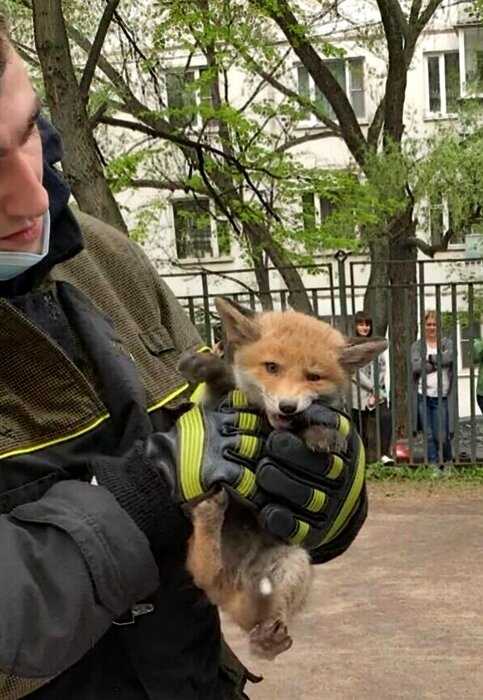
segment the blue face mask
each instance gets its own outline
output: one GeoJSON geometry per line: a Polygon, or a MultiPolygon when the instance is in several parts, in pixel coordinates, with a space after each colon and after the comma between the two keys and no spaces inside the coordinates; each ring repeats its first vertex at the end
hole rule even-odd
{"type": "Polygon", "coordinates": [[[43,218],[43,231],[42,248],[40,253],[19,252],[5,251],[0,251],[0,281],[7,281],[21,274],[42,260],[47,254],[49,250],[50,234],[50,215],[48,209],[43,218]]]}

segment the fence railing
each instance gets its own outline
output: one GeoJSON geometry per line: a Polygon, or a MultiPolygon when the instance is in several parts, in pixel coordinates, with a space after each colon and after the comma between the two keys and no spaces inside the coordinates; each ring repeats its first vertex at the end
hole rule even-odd
{"type": "MultiPolygon", "coordinates": [[[[483,317],[483,266],[483,260],[473,260],[469,272],[467,261],[452,259],[418,262],[416,279],[408,284],[368,286],[369,263],[350,260],[340,253],[335,260],[323,265],[297,268],[303,277],[303,284],[314,314],[350,335],[354,333],[353,319],[356,312],[363,309],[368,290],[389,306],[387,336],[389,344],[386,360],[386,376],[380,378],[375,360],[372,370],[375,395],[383,396],[383,384],[387,395],[387,402],[377,402],[370,411],[361,399],[361,374],[346,398],[346,408],[352,409],[366,440],[370,461],[377,460],[388,450],[396,460],[414,464],[430,462],[483,465],[483,423],[477,400],[477,386],[480,361],[474,351],[475,343],[481,336],[483,317]],[[420,374],[415,373],[415,354],[418,347],[425,359],[427,352],[425,317],[428,310],[435,311],[437,332],[437,351],[433,353],[434,368],[423,362],[420,374]],[[446,349],[451,348],[451,360],[449,364],[446,349]],[[451,432],[450,446],[444,437],[451,432]],[[387,431],[392,435],[387,449],[387,431]],[[413,330],[401,334],[400,328],[413,330]]],[[[164,276],[208,344],[213,344],[219,323],[214,308],[214,297],[224,294],[255,310],[262,309],[252,269],[210,271],[186,272],[164,276]]],[[[269,293],[275,309],[290,308],[290,294],[277,270],[269,270],[269,293]]]]}

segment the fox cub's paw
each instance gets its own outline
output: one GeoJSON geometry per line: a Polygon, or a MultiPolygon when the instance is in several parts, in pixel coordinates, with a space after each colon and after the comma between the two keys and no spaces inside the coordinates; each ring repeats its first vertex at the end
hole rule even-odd
{"type": "Polygon", "coordinates": [[[313,425],[304,430],[302,436],[305,443],[309,448],[316,452],[333,452],[337,453],[345,451],[347,446],[346,441],[335,429],[317,425],[313,425]]]}
{"type": "Polygon", "coordinates": [[[224,489],[220,489],[220,490],[192,507],[192,520],[202,521],[206,525],[217,525],[223,521],[225,512],[229,502],[229,497],[227,493],[224,489]]]}
{"type": "Polygon", "coordinates": [[[178,370],[189,381],[193,383],[208,382],[211,380],[216,379],[222,374],[226,372],[225,364],[221,358],[209,352],[197,352],[194,350],[187,350],[182,354],[178,363],[178,370]]]}
{"type": "Polygon", "coordinates": [[[274,659],[277,655],[289,649],[292,645],[292,638],[289,636],[286,624],[281,619],[269,620],[259,624],[250,631],[250,649],[251,653],[258,657],[270,660],[274,659]]]}

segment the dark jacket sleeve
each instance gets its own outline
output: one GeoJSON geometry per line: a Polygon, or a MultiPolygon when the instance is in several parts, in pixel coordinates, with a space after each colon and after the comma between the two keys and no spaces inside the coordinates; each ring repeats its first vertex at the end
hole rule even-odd
{"type": "Polygon", "coordinates": [[[2,554],[0,573],[0,678],[36,679],[53,677],[70,666],[83,656],[107,630],[113,620],[155,590],[158,584],[158,571],[146,538],[109,492],[104,488],[73,480],[57,483],[38,501],[18,506],[7,515],[0,516],[0,550],[2,554]]]}

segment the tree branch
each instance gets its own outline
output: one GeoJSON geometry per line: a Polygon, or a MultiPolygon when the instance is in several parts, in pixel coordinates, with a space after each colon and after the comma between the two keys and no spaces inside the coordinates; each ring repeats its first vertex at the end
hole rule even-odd
{"type": "Polygon", "coordinates": [[[422,6],[422,0],[413,0],[410,11],[409,22],[410,26],[414,26],[417,22],[422,6]]]}
{"type": "Polygon", "coordinates": [[[367,140],[368,144],[371,149],[376,150],[384,123],[385,115],[385,99],[383,98],[379,103],[377,107],[372,121],[369,127],[368,131],[367,140]]]}
{"type": "Polygon", "coordinates": [[[153,189],[171,191],[171,192],[192,190],[191,186],[188,188],[184,182],[180,181],[165,180],[140,178],[141,179],[135,179],[130,181],[129,186],[138,189],[153,189]]]}
{"type": "Polygon", "coordinates": [[[410,27],[408,23],[407,19],[402,9],[398,0],[386,0],[389,10],[393,15],[397,21],[401,32],[405,39],[408,40],[410,33],[410,27]]]}
{"type": "Polygon", "coordinates": [[[14,41],[12,43],[15,49],[22,59],[27,63],[33,67],[37,69],[41,69],[40,63],[35,58],[36,54],[30,51],[29,48],[19,43],[14,41]]]}
{"type": "Polygon", "coordinates": [[[429,0],[427,7],[423,10],[419,16],[415,26],[417,30],[418,36],[431,19],[434,14],[441,4],[443,0],[429,0]]]}
{"type": "MultiPolygon", "coordinates": [[[[106,76],[115,88],[120,98],[124,100],[123,108],[135,117],[137,112],[141,113],[148,111],[147,107],[142,104],[135,96],[122,76],[102,54],[98,56],[97,65],[106,76]]],[[[88,55],[92,52],[93,45],[79,30],[70,24],[66,24],[67,32],[70,38],[88,55]]],[[[167,127],[169,128],[168,122],[166,122],[167,127]]]]}
{"type": "Polygon", "coordinates": [[[90,51],[79,86],[81,98],[85,103],[88,101],[89,91],[101,53],[107,32],[108,32],[113,16],[119,4],[120,0],[109,0],[105,8],[101,19],[99,23],[95,38],[90,51]]]}
{"type": "Polygon", "coordinates": [[[439,252],[446,252],[449,244],[455,232],[452,228],[449,228],[443,235],[440,243],[432,245],[417,237],[409,237],[406,242],[406,246],[409,248],[416,248],[429,257],[434,259],[434,255],[439,252]]]}
{"type": "Polygon", "coordinates": [[[386,80],[384,134],[385,142],[391,141],[398,144],[401,142],[404,128],[403,121],[403,115],[407,84],[407,69],[404,36],[401,30],[399,22],[394,13],[394,0],[376,0],[381,15],[388,51],[388,68],[386,80]]]}
{"type": "Polygon", "coordinates": [[[269,73],[262,68],[248,53],[244,52],[244,57],[251,66],[264,81],[277,89],[282,94],[296,101],[304,109],[306,109],[313,113],[316,118],[333,132],[340,134],[340,128],[338,124],[332,120],[310,100],[300,95],[294,90],[290,88],[275,77],[274,73],[269,73]]]}
{"type": "Polygon", "coordinates": [[[325,96],[336,114],[338,125],[333,125],[339,128],[344,141],[358,164],[363,168],[367,144],[357,118],[346,94],[306,36],[304,28],[297,20],[286,0],[278,0],[274,2],[270,0],[251,0],[260,10],[268,14],[281,30],[294,51],[308,71],[316,85],[325,96]]]}
{"type": "Polygon", "coordinates": [[[112,117],[105,115],[101,115],[99,122],[100,123],[116,127],[128,129],[142,133],[143,133],[153,138],[159,138],[160,134],[159,130],[150,127],[140,122],[112,117]]]}
{"type": "Polygon", "coordinates": [[[303,144],[309,142],[316,140],[320,140],[333,137],[339,137],[341,133],[325,130],[322,132],[315,130],[314,132],[295,138],[289,140],[278,146],[275,150],[276,153],[281,153],[285,152],[290,149],[303,144]]]}
{"type": "MultiPolygon", "coordinates": [[[[172,262],[173,265],[183,270],[189,271],[206,272],[212,275],[214,274],[219,277],[228,281],[234,282],[242,288],[247,290],[249,293],[254,295],[259,298],[260,296],[259,290],[253,288],[240,279],[219,271],[208,268],[200,263],[190,263],[184,264],[177,260],[172,262]]],[[[216,262],[216,257],[213,261],[216,262]]]]}

